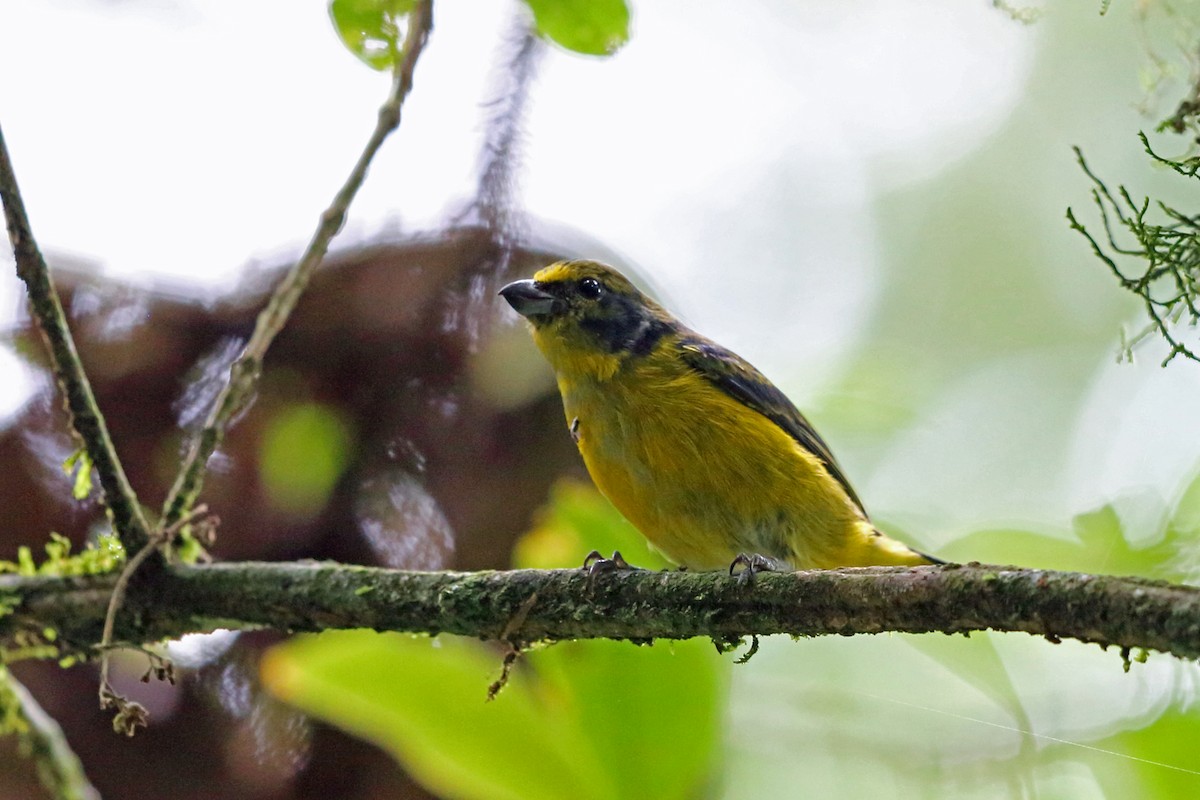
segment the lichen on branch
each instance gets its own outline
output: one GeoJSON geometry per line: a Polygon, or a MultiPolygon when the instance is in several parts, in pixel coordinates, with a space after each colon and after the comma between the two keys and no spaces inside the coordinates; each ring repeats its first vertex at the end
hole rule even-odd
{"type": "MultiPolygon", "coordinates": [[[[1185,658],[1200,658],[1200,588],[1130,578],[971,564],[913,568],[867,568],[760,574],[750,586],[721,573],[622,571],[590,577],[579,569],[471,572],[416,572],[320,563],[244,563],[170,567],[147,588],[131,588],[115,632],[116,640],[138,643],[223,628],[311,632],[340,628],[455,634],[520,643],[590,638],[646,640],[706,636],[718,640],[779,633],[797,636],[899,632],[963,633],[986,630],[1024,632],[1057,641],[1066,638],[1122,648],[1157,650],[1185,658]]],[[[6,646],[31,630],[57,629],[59,646],[79,652],[98,640],[103,623],[103,601],[112,590],[113,576],[67,578],[0,576],[0,646],[6,646]]]]}

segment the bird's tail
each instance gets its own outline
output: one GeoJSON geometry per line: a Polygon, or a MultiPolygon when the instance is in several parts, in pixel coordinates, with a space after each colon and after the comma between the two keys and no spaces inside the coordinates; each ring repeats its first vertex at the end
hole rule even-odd
{"type": "Polygon", "coordinates": [[[908,548],[914,553],[930,565],[944,565],[951,562],[927,554],[912,548],[908,548]]]}
{"type": "Polygon", "coordinates": [[[832,567],[847,566],[916,566],[946,564],[943,560],[918,551],[903,543],[886,535],[869,524],[864,522],[859,536],[839,552],[832,567]]]}

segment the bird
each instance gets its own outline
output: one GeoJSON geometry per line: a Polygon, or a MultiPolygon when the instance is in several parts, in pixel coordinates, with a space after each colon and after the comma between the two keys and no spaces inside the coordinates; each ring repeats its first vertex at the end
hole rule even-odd
{"type": "Polygon", "coordinates": [[[500,289],[499,295],[528,322],[535,343],[554,371],[569,431],[597,488],[663,555],[682,568],[701,571],[741,568],[742,573],[882,565],[913,566],[945,563],[882,533],[873,523],[829,447],[785,394],[746,360],[686,326],[613,267],[591,260],[559,261],[500,289]]]}

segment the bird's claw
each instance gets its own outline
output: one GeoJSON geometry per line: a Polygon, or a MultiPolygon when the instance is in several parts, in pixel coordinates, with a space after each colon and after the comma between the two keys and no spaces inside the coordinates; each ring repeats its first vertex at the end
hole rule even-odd
{"type": "Polygon", "coordinates": [[[582,567],[587,574],[589,582],[601,573],[622,570],[631,570],[640,569],[629,564],[619,551],[614,551],[611,557],[606,558],[596,549],[586,555],[582,567]]]}
{"type": "Polygon", "coordinates": [[[752,585],[759,572],[779,571],[782,567],[776,560],[758,553],[739,553],[730,564],[729,573],[731,577],[736,575],[739,585],[752,585]]]}

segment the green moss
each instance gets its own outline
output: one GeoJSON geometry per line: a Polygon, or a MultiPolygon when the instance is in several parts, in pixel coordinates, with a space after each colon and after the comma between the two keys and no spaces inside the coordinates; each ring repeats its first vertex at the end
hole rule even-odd
{"type": "MultiPolygon", "coordinates": [[[[35,562],[30,547],[19,546],[16,562],[0,560],[0,573],[12,573],[24,576],[44,575],[49,576],[76,576],[102,574],[113,571],[124,562],[125,555],[124,550],[116,536],[107,534],[99,537],[95,543],[90,543],[79,553],[71,554],[71,542],[63,535],[51,531],[50,540],[45,546],[46,558],[40,565],[35,562]]],[[[0,608],[0,616],[4,613],[0,608]]]]}
{"type": "Polygon", "coordinates": [[[63,471],[68,476],[73,476],[72,495],[77,500],[85,500],[91,492],[93,486],[92,473],[93,466],[91,458],[86,449],[81,447],[63,462],[63,471]]]}
{"type": "Polygon", "coordinates": [[[0,664],[0,736],[15,734],[24,735],[28,733],[28,723],[21,711],[19,699],[12,687],[7,668],[0,664]]]}
{"type": "MultiPolygon", "coordinates": [[[[46,557],[40,564],[36,562],[29,547],[25,546],[18,548],[17,561],[0,561],[0,574],[10,573],[28,577],[37,576],[60,577],[94,575],[112,572],[124,562],[124,551],[118,539],[112,535],[101,535],[95,543],[89,543],[80,553],[72,554],[70,541],[60,534],[52,532],[45,546],[46,557]]],[[[13,638],[9,646],[0,650],[0,664],[29,659],[60,658],[63,654],[58,646],[59,632],[48,625],[39,631],[19,631],[13,638]]],[[[0,618],[12,614],[21,603],[19,595],[0,596],[0,618]]]]}

